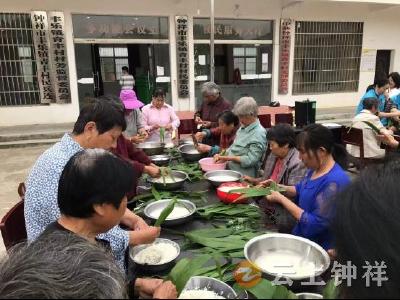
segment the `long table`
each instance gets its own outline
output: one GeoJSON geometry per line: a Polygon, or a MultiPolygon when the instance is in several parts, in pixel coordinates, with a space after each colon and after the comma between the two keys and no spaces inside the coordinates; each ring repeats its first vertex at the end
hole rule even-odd
{"type": "MultiPolygon", "coordinates": [[[[173,231],[186,232],[199,229],[209,228],[213,226],[209,221],[196,217],[184,224],[173,227],[170,227],[162,229],[160,237],[172,240],[182,245],[184,241],[184,236],[171,232],[170,229],[173,231]]],[[[205,205],[207,205],[219,202],[215,188],[205,180],[202,180],[194,183],[185,183],[184,190],[187,191],[206,191],[206,201],[205,205]]],[[[321,293],[323,287],[319,286],[314,287],[310,286],[302,287],[297,286],[297,287],[288,288],[295,292],[312,292],[321,293]]],[[[277,226],[267,221],[268,216],[264,215],[261,225],[260,231],[278,231],[277,226]]],[[[151,274],[143,272],[136,273],[139,277],[154,276],[165,277],[171,270],[165,270],[167,271],[156,274],[151,274]]],[[[189,251],[183,250],[177,260],[178,261],[183,258],[187,257],[191,257],[194,255],[189,251]]],[[[322,278],[316,278],[317,282],[322,278]]],[[[234,262],[240,262],[239,260],[234,262]]]]}

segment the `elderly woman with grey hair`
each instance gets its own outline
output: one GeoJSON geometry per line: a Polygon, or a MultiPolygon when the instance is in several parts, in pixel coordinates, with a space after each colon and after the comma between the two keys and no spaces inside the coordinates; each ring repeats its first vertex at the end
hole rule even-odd
{"type": "Polygon", "coordinates": [[[8,256],[4,256],[0,262],[0,299],[126,299],[128,295],[125,275],[115,262],[111,254],[103,248],[91,243],[83,238],[72,234],[53,233],[45,238],[34,241],[30,244],[26,243],[20,244],[11,249],[8,256]]]}
{"type": "Polygon", "coordinates": [[[195,124],[200,125],[205,129],[210,128],[214,128],[218,126],[218,117],[222,112],[226,111],[230,111],[232,108],[232,104],[221,96],[221,90],[219,86],[213,82],[207,82],[202,85],[201,91],[203,98],[203,102],[200,108],[195,115],[195,124]]]}
{"type": "Polygon", "coordinates": [[[257,176],[260,168],[263,156],[266,150],[266,130],[261,125],[258,119],[258,106],[255,100],[251,97],[243,97],[237,101],[233,111],[239,118],[241,126],[237,132],[235,140],[232,145],[228,149],[226,155],[222,156],[218,154],[214,156],[216,161],[227,161],[229,168],[248,176],[257,176]]]}

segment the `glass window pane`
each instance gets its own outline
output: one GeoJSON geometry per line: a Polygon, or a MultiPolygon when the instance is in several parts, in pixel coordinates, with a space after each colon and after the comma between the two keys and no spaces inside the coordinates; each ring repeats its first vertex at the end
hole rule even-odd
{"type": "Polygon", "coordinates": [[[256,56],[257,54],[257,49],[254,47],[250,48],[246,48],[246,56],[256,56]]]}
{"type": "Polygon", "coordinates": [[[116,79],[119,80],[122,74],[122,67],[127,66],[128,66],[129,62],[128,63],[128,58],[116,58],[115,61],[116,79]]]}
{"type": "Polygon", "coordinates": [[[29,47],[18,47],[18,53],[20,58],[32,57],[31,56],[31,48],[29,47]]]}
{"type": "Polygon", "coordinates": [[[244,69],[244,58],[234,58],[234,69],[239,69],[240,71],[244,71],[245,67],[244,69]]]}
{"type": "Polygon", "coordinates": [[[114,81],[116,80],[114,60],[113,58],[101,58],[100,63],[101,61],[101,69],[103,81],[110,82],[110,81],[114,81]]]}
{"type": "Polygon", "coordinates": [[[244,48],[235,47],[234,49],[233,47],[233,55],[236,56],[244,56],[244,48]]]}
{"type": "Polygon", "coordinates": [[[114,52],[113,47],[100,47],[99,50],[100,57],[112,57],[114,56],[114,52]]]}
{"type": "Polygon", "coordinates": [[[127,47],[116,47],[115,49],[114,47],[114,52],[116,57],[128,57],[128,52],[127,47]]]}

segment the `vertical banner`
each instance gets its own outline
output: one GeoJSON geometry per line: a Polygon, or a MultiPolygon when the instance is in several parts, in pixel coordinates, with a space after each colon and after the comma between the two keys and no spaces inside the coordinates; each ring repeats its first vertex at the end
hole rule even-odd
{"type": "Polygon", "coordinates": [[[41,104],[48,104],[53,101],[54,95],[51,77],[50,64],[49,54],[50,48],[49,49],[48,26],[48,21],[46,12],[42,11],[32,11],[31,15],[34,47],[35,51],[37,69],[37,73],[41,100],[41,104]]]}
{"type": "Polygon", "coordinates": [[[280,46],[279,55],[280,59],[279,64],[279,86],[278,93],[284,95],[288,94],[289,88],[289,72],[290,56],[291,40],[292,20],[288,19],[281,19],[280,30],[280,46]]]}
{"type": "Polygon", "coordinates": [[[70,88],[69,84],[68,62],[66,45],[65,34],[65,29],[64,16],[63,12],[49,12],[48,16],[49,24],[49,34],[51,54],[52,68],[52,78],[54,86],[55,96],[55,103],[67,103],[71,102],[70,88]]]}
{"type": "Polygon", "coordinates": [[[178,96],[181,98],[189,98],[189,64],[188,41],[188,16],[176,16],[176,42],[177,64],[178,86],[178,96]]]}

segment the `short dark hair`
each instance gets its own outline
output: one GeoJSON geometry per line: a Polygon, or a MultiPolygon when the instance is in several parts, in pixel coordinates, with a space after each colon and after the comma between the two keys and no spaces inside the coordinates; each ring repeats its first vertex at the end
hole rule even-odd
{"type": "Polygon", "coordinates": [[[159,97],[164,97],[166,96],[166,92],[164,88],[158,87],[159,88],[155,88],[152,95],[154,98],[159,97]]]}
{"type": "Polygon", "coordinates": [[[294,131],[292,127],[288,124],[277,124],[277,125],[271,128],[267,131],[267,140],[270,141],[274,141],[281,147],[288,145],[290,149],[296,146],[296,136],[294,131]]]}
{"type": "Polygon", "coordinates": [[[400,74],[397,72],[393,72],[389,74],[388,78],[392,78],[393,82],[395,83],[395,87],[398,88],[400,88],[400,74]]]}
{"type": "Polygon", "coordinates": [[[234,124],[234,126],[238,126],[239,122],[239,119],[233,112],[229,111],[224,111],[218,115],[218,119],[225,123],[225,124],[229,125],[234,124]]]}
{"type": "Polygon", "coordinates": [[[127,293],[125,275],[121,269],[117,266],[114,259],[110,253],[96,244],[92,244],[87,240],[74,234],[65,232],[56,232],[40,237],[31,243],[21,243],[11,249],[0,262],[0,299],[114,299],[127,298],[127,293]]]}
{"type": "Polygon", "coordinates": [[[120,100],[118,97],[107,96],[103,96],[92,100],[86,105],[81,109],[79,116],[74,126],[73,133],[79,135],[77,134],[82,134],[87,123],[91,122],[95,122],[97,130],[102,134],[116,127],[121,127],[123,132],[126,128],[126,123],[124,115],[124,110],[120,100]]]}
{"type": "Polygon", "coordinates": [[[368,166],[352,184],[336,197],[336,216],[333,222],[333,227],[338,263],[345,265],[350,261],[361,272],[367,261],[374,267],[375,261],[379,263],[384,262],[387,267],[385,276],[390,280],[383,280],[381,287],[372,282],[371,287],[366,287],[365,277],[359,276],[352,281],[350,287],[343,282],[340,289],[341,293],[338,299],[366,298],[373,299],[384,297],[389,299],[400,297],[400,291],[398,285],[400,281],[400,261],[399,257],[400,245],[396,239],[400,232],[400,204],[399,200],[400,188],[398,181],[400,174],[400,159],[391,156],[384,164],[368,166]]]}
{"type": "Polygon", "coordinates": [[[122,69],[124,71],[129,72],[129,68],[127,66],[123,66],[122,69]]]}
{"type": "Polygon", "coordinates": [[[375,87],[381,88],[388,84],[389,84],[389,79],[387,78],[377,78],[372,85],[368,86],[366,91],[368,92],[368,91],[377,88],[375,87]]]}
{"type": "Polygon", "coordinates": [[[367,110],[370,110],[374,108],[374,106],[377,110],[379,107],[379,100],[375,98],[371,97],[369,98],[365,98],[363,101],[363,108],[367,110]]]}
{"type": "Polygon", "coordinates": [[[67,163],[60,177],[58,189],[58,203],[60,211],[63,215],[79,218],[89,218],[94,212],[93,206],[97,204],[112,204],[115,208],[119,208],[123,198],[132,188],[132,184],[135,178],[133,168],[126,162],[107,151],[102,149],[86,149],[75,154],[67,163]]]}

